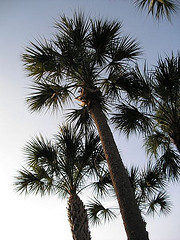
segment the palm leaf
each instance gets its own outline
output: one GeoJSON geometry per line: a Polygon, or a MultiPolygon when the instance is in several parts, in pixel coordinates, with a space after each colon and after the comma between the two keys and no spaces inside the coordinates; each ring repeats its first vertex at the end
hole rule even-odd
{"type": "Polygon", "coordinates": [[[153,95],[153,89],[152,82],[153,84],[153,79],[151,75],[148,71],[147,69],[146,62],[144,65],[144,70],[143,75],[141,72],[138,65],[137,65],[133,68],[130,70],[129,77],[131,81],[131,85],[135,87],[132,89],[134,89],[132,97],[133,98],[142,106],[146,107],[146,105],[150,105],[154,103],[153,95]]]}
{"type": "Polygon", "coordinates": [[[61,63],[61,58],[62,60],[61,54],[57,52],[52,43],[47,41],[48,40],[37,40],[36,43],[31,42],[31,47],[27,47],[26,49],[26,53],[22,55],[22,59],[24,63],[25,68],[29,74],[28,75],[33,77],[37,80],[39,80],[43,78],[51,77],[51,79],[55,79],[57,80],[61,79],[63,71],[63,66],[61,63]]]}
{"type": "Polygon", "coordinates": [[[117,63],[129,60],[129,59],[132,60],[138,59],[137,58],[142,52],[139,44],[136,39],[134,39],[131,37],[127,35],[128,36],[121,37],[118,42],[117,44],[113,44],[111,48],[111,52],[112,60],[111,65],[113,65],[117,63]]]}
{"type": "Polygon", "coordinates": [[[131,184],[131,186],[135,194],[139,187],[139,182],[140,178],[141,174],[140,176],[140,171],[138,167],[135,167],[133,166],[129,169],[127,169],[128,176],[131,184]]]}
{"type": "Polygon", "coordinates": [[[95,59],[98,64],[100,64],[100,66],[106,62],[109,51],[111,44],[118,36],[120,31],[121,25],[121,23],[117,21],[118,22],[112,21],[107,21],[109,20],[104,21],[100,19],[101,20],[92,21],[91,24],[91,29],[90,48],[91,46],[94,51],[95,49],[95,59]]]}
{"type": "Polygon", "coordinates": [[[41,193],[39,194],[43,195],[54,191],[53,181],[52,179],[43,168],[36,165],[30,170],[25,169],[25,168],[19,171],[17,177],[15,177],[15,181],[14,185],[16,186],[16,190],[20,192],[20,193],[25,192],[26,194],[28,193],[32,193],[36,194],[41,193]]]}
{"type": "Polygon", "coordinates": [[[160,58],[155,69],[154,75],[156,80],[155,84],[154,88],[155,87],[156,92],[160,98],[164,101],[173,101],[171,102],[177,101],[179,95],[180,87],[179,81],[180,67],[180,55],[178,52],[177,57],[175,57],[172,52],[172,56],[170,57],[166,57],[165,60],[164,60],[160,58]]]}
{"type": "Polygon", "coordinates": [[[111,208],[105,208],[100,201],[96,199],[92,199],[87,206],[88,216],[90,221],[93,225],[96,224],[100,224],[102,221],[107,222],[108,222],[113,219],[116,218],[116,215],[114,211],[113,212],[111,208]]]}
{"type": "Polygon", "coordinates": [[[95,192],[97,196],[102,196],[100,197],[106,196],[110,194],[110,191],[113,191],[112,181],[111,180],[110,175],[108,171],[106,173],[105,171],[99,175],[99,177],[98,181],[92,183],[92,187],[94,192],[95,192]]]}
{"type": "Polygon", "coordinates": [[[85,106],[78,109],[76,109],[70,110],[70,111],[66,116],[66,120],[71,123],[75,126],[75,131],[79,130],[83,132],[86,132],[94,128],[94,123],[91,116],[90,115],[87,106],[85,106]]]}
{"type": "Polygon", "coordinates": [[[149,155],[150,153],[150,156],[154,155],[156,159],[158,157],[159,153],[164,153],[169,145],[170,144],[169,139],[163,132],[159,131],[154,131],[153,133],[148,136],[145,137],[144,140],[145,141],[144,144],[146,150],[149,155]]]}
{"type": "Polygon", "coordinates": [[[172,205],[170,201],[169,200],[169,196],[165,193],[167,192],[160,192],[155,196],[153,197],[155,198],[150,199],[149,202],[147,212],[146,214],[153,214],[154,216],[154,213],[159,214],[157,213],[166,215],[168,214],[172,211],[171,210],[172,205]]]}
{"type": "Polygon", "coordinates": [[[138,133],[147,133],[150,131],[152,123],[152,121],[146,114],[142,113],[136,108],[132,106],[124,105],[126,104],[120,104],[122,105],[117,105],[116,108],[117,113],[112,114],[113,117],[111,117],[111,122],[115,125],[116,129],[118,129],[123,132],[128,136],[129,136],[129,134],[133,132],[138,133]]]}
{"type": "Polygon", "coordinates": [[[40,135],[40,137],[36,137],[32,139],[33,140],[27,142],[26,146],[24,147],[24,151],[27,161],[28,166],[32,166],[38,164],[46,165],[50,165],[53,166],[53,164],[57,163],[57,151],[56,149],[51,142],[44,138],[40,135]]]}
{"type": "Polygon", "coordinates": [[[158,167],[160,171],[162,171],[169,180],[173,181],[177,181],[179,179],[180,175],[180,155],[172,149],[170,148],[168,148],[165,152],[157,161],[157,167],[158,167]]]}
{"type": "Polygon", "coordinates": [[[139,182],[141,190],[142,197],[147,197],[153,193],[157,193],[155,192],[162,190],[163,188],[164,190],[167,185],[166,179],[158,168],[157,168],[156,164],[154,165],[153,166],[150,162],[146,167],[141,173],[141,177],[139,182]]]}
{"type": "Polygon", "coordinates": [[[60,21],[56,21],[56,28],[58,31],[57,39],[59,39],[59,35],[63,35],[70,44],[75,47],[79,50],[86,46],[86,43],[89,38],[89,26],[90,24],[89,19],[84,16],[83,12],[74,12],[73,17],[71,18],[69,18],[64,15],[60,18],[60,21]]]}
{"type": "Polygon", "coordinates": [[[36,82],[31,88],[34,92],[29,95],[26,100],[30,110],[33,111],[39,111],[45,108],[55,110],[62,106],[67,100],[71,99],[71,92],[69,91],[67,86],[61,86],[57,84],[51,84],[46,81],[42,81],[44,82],[36,82]]]}
{"type": "Polygon", "coordinates": [[[159,18],[167,17],[170,21],[170,15],[176,12],[178,5],[178,3],[176,1],[172,0],[135,0],[136,5],[141,9],[145,9],[145,7],[148,11],[148,14],[152,14],[156,19],[161,19],[159,18]]]}

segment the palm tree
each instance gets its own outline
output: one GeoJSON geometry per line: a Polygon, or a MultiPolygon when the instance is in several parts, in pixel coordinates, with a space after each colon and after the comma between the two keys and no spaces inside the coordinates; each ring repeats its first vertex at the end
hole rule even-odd
{"type": "Polygon", "coordinates": [[[126,84],[126,78],[128,77],[126,73],[127,64],[130,60],[134,60],[141,52],[138,42],[128,36],[120,36],[121,23],[117,21],[111,21],[100,19],[93,19],[86,17],[81,13],[75,13],[71,19],[63,15],[56,23],[57,34],[54,39],[34,42],[31,46],[26,48],[26,53],[22,55],[26,70],[27,70],[30,77],[33,77],[33,84],[31,88],[32,92],[27,99],[30,110],[35,111],[39,111],[45,108],[54,110],[63,107],[64,103],[75,98],[81,102],[81,105],[86,107],[96,126],[101,140],[112,180],[118,200],[127,235],[129,240],[133,239],[148,239],[148,235],[145,229],[145,226],[138,208],[135,199],[129,180],[107,121],[106,113],[108,105],[111,106],[113,102],[120,99],[122,92],[127,91],[133,91],[130,85],[126,84]]]}
{"type": "Polygon", "coordinates": [[[90,185],[93,178],[89,176],[94,176],[103,169],[104,161],[104,156],[99,137],[94,132],[90,132],[88,136],[84,139],[84,134],[77,134],[68,126],[63,126],[60,132],[56,137],[55,142],[49,141],[41,136],[42,137],[37,137],[28,142],[25,148],[26,160],[26,167],[19,171],[18,175],[15,182],[16,190],[21,192],[32,193],[44,195],[52,193],[60,195],[61,197],[65,197],[69,196],[68,203],[68,217],[72,233],[73,240],[86,240],[91,239],[88,224],[87,212],[82,201],[79,196],[80,192],[90,185]]]}
{"type": "Polygon", "coordinates": [[[175,0],[135,0],[135,5],[136,3],[137,7],[143,10],[147,8],[148,10],[148,14],[152,14],[156,19],[158,19],[166,17],[170,20],[170,15],[176,12],[176,11],[178,7],[178,2],[175,0]]]}
{"type": "Polygon", "coordinates": [[[180,77],[180,57],[179,53],[175,58],[172,53],[172,57],[166,57],[165,60],[159,59],[158,63],[154,70],[149,74],[145,72],[144,77],[141,73],[138,67],[132,71],[131,76],[139,87],[136,93],[136,97],[129,99],[129,102],[117,105],[115,114],[113,114],[112,121],[116,127],[128,135],[133,132],[137,133],[140,132],[145,134],[145,144],[147,152],[160,159],[157,161],[158,165],[168,177],[178,179],[180,175],[179,155],[180,151],[180,77]]]}

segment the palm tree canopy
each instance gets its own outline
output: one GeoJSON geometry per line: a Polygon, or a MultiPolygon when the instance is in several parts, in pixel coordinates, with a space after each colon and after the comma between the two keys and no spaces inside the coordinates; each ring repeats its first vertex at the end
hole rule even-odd
{"type": "Polygon", "coordinates": [[[114,126],[128,135],[133,132],[145,134],[145,145],[147,153],[159,160],[157,162],[159,168],[161,164],[163,173],[166,173],[168,178],[179,180],[179,171],[180,167],[179,162],[179,155],[176,151],[176,148],[180,153],[180,74],[180,57],[178,52],[176,58],[173,53],[172,56],[164,59],[159,59],[157,65],[154,70],[149,73],[147,71],[142,75],[138,67],[132,70],[132,77],[139,85],[138,91],[136,92],[137,96],[130,99],[123,104],[118,104],[116,108],[116,113],[114,113],[111,120],[116,125],[114,126]]]}
{"type": "Polygon", "coordinates": [[[148,10],[148,14],[152,14],[156,19],[158,19],[166,17],[170,20],[171,14],[175,13],[178,7],[178,1],[174,0],[135,0],[135,4],[136,4],[138,8],[142,9],[146,9],[148,10]]]}
{"type": "Polygon", "coordinates": [[[76,194],[86,187],[85,179],[86,181],[90,175],[95,176],[96,173],[100,171],[104,164],[104,157],[99,138],[94,132],[89,133],[89,134],[85,141],[83,134],[75,134],[69,126],[62,126],[59,133],[56,137],[55,142],[49,141],[41,136],[33,138],[32,140],[28,142],[25,148],[26,160],[26,168],[20,170],[15,183],[17,191],[28,193],[32,192],[36,194],[39,193],[43,195],[50,193],[56,193],[60,194],[64,197],[73,193],[76,194]]]}
{"type": "Polygon", "coordinates": [[[180,57],[178,52],[177,58],[173,56],[165,58],[165,60],[160,59],[154,71],[152,71],[149,75],[146,71],[143,77],[138,68],[132,70],[131,77],[137,82],[139,86],[138,91],[136,91],[136,97],[130,99],[128,103],[127,100],[125,103],[117,106],[117,114],[113,114],[112,121],[119,127],[124,124],[123,128],[126,132],[130,133],[131,131],[148,132],[150,128],[157,126],[165,133],[169,135],[169,137],[173,139],[174,137],[179,135],[180,123],[180,114],[179,110],[180,98],[180,57]],[[133,116],[128,120],[128,115],[133,116]],[[141,129],[140,123],[142,127],[141,129]]]}
{"type": "Polygon", "coordinates": [[[57,33],[54,39],[49,41],[45,40],[38,41],[30,46],[26,48],[26,53],[22,55],[25,67],[30,76],[34,78],[34,82],[31,88],[33,92],[27,99],[29,107],[32,111],[39,110],[46,108],[50,108],[54,109],[63,105],[66,101],[76,97],[76,99],[81,101],[83,105],[88,105],[89,100],[96,98],[103,104],[112,103],[119,95],[120,90],[131,91],[130,87],[124,89],[124,82],[127,78],[126,69],[126,65],[129,60],[134,60],[141,52],[138,41],[128,36],[121,36],[121,23],[117,21],[109,21],[107,20],[86,18],[82,13],[75,13],[72,19],[65,16],[61,17],[56,23],[56,27],[57,33]]]}
{"type": "Polygon", "coordinates": [[[25,150],[26,160],[26,167],[19,171],[15,182],[16,190],[22,192],[39,194],[43,195],[53,193],[58,194],[62,197],[68,196],[68,209],[67,207],[68,216],[73,238],[79,240],[90,240],[91,238],[88,225],[88,220],[87,211],[85,208],[83,203],[78,195],[81,191],[91,185],[92,181],[99,177],[100,173],[103,171],[105,164],[105,160],[99,137],[92,131],[85,135],[81,132],[74,131],[74,129],[69,125],[60,127],[59,133],[53,141],[49,141],[41,136],[34,138],[26,144],[25,150]]]}

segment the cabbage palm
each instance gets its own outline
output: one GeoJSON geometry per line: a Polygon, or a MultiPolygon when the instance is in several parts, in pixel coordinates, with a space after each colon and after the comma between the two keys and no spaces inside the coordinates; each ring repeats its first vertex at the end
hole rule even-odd
{"type": "Polygon", "coordinates": [[[178,7],[178,1],[174,0],[135,0],[135,4],[141,9],[146,9],[148,10],[148,14],[152,14],[156,19],[161,19],[159,18],[168,17],[166,18],[170,19],[171,14],[175,13],[178,7]]]}
{"type": "Polygon", "coordinates": [[[130,60],[134,60],[141,52],[138,42],[128,36],[121,36],[120,32],[121,28],[121,22],[87,18],[81,13],[75,13],[71,19],[63,15],[56,23],[57,33],[54,38],[49,41],[45,40],[39,41],[26,48],[26,52],[23,56],[25,67],[29,74],[33,79],[32,92],[27,99],[30,110],[35,111],[39,111],[46,108],[54,110],[62,107],[69,101],[75,99],[80,101],[81,105],[86,107],[96,126],[101,140],[112,180],[118,200],[127,235],[129,240],[133,239],[149,239],[140,213],[136,203],[134,195],[129,182],[128,177],[120,156],[112,134],[108,124],[106,112],[113,102],[120,99],[121,93],[125,91],[129,94],[136,90],[131,87],[126,70],[127,64],[130,60]]]}
{"type": "Polygon", "coordinates": [[[60,132],[57,136],[54,142],[47,140],[42,137],[37,137],[28,142],[25,148],[26,160],[26,167],[19,171],[18,175],[15,182],[17,192],[18,191],[28,193],[32,193],[44,195],[52,193],[57,194],[62,197],[68,197],[68,217],[72,233],[73,240],[86,240],[91,239],[88,224],[87,212],[78,194],[87,187],[91,182],[94,177],[90,178],[90,176],[95,176],[103,167],[105,158],[100,143],[100,139],[92,132],[84,139],[83,134],[77,134],[68,126],[63,126],[60,132]]]}
{"type": "Polygon", "coordinates": [[[159,151],[162,155],[158,161],[158,165],[161,165],[163,170],[168,176],[177,178],[180,174],[180,163],[178,151],[180,154],[180,56],[178,53],[177,57],[172,56],[164,59],[166,60],[159,59],[158,63],[154,71],[149,74],[145,71],[144,77],[138,68],[134,69],[131,74],[132,78],[139,85],[136,98],[132,99],[132,97],[128,102],[116,106],[117,113],[113,114],[112,121],[116,127],[128,135],[133,132],[138,133],[140,132],[145,134],[145,145],[148,153],[153,154],[157,159],[159,151]]]}

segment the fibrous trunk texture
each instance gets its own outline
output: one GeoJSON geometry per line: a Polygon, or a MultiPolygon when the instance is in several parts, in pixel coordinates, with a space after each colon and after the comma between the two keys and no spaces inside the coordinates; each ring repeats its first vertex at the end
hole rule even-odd
{"type": "Polygon", "coordinates": [[[75,194],[74,194],[70,196],[68,203],[68,216],[70,224],[73,240],[89,240],[91,239],[88,225],[88,221],[87,212],[80,198],[75,194]]]}
{"type": "Polygon", "coordinates": [[[97,127],[99,134],[103,147],[105,155],[108,165],[111,177],[116,194],[119,203],[120,209],[128,240],[148,240],[148,234],[146,230],[145,223],[142,218],[138,207],[136,203],[135,197],[133,192],[124,166],[115,142],[111,131],[109,126],[108,126],[106,118],[104,114],[98,101],[93,101],[89,110],[92,117],[97,127]]]}

